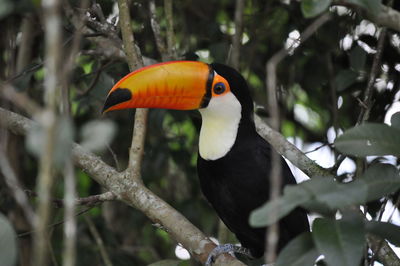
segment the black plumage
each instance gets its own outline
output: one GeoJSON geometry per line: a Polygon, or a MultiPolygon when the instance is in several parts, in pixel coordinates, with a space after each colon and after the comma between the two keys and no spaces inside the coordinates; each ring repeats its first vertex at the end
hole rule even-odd
{"type": "MultiPolygon", "coordinates": [[[[270,162],[270,146],[256,131],[253,119],[253,103],[246,82],[240,74],[232,68],[219,64],[212,64],[211,67],[228,81],[232,92],[241,104],[242,114],[235,142],[230,151],[220,159],[214,160],[205,160],[199,154],[197,168],[202,192],[226,225],[236,236],[242,245],[250,250],[252,256],[259,257],[263,255],[265,247],[265,228],[254,228],[249,225],[248,221],[250,213],[269,199],[269,176],[271,167],[270,162]]],[[[280,249],[298,234],[310,230],[306,212],[300,209],[296,209],[280,221],[280,237],[278,247],[280,249]]],[[[296,184],[295,178],[282,158],[283,172],[282,170],[283,185],[296,184]]]]}
{"type": "MultiPolygon", "coordinates": [[[[130,108],[162,108],[182,110],[189,110],[200,109],[204,122],[200,136],[200,151],[198,161],[198,172],[202,191],[220,217],[231,231],[235,233],[242,246],[249,249],[253,257],[260,257],[264,252],[265,228],[251,228],[248,222],[250,213],[269,199],[270,145],[256,133],[253,117],[253,102],[245,80],[238,72],[227,66],[219,64],[208,65],[202,62],[186,61],[166,62],[146,67],[130,73],[113,86],[106,100],[103,112],[114,110],[130,108]]],[[[280,237],[278,249],[283,247],[290,240],[302,232],[310,230],[306,213],[300,209],[296,209],[280,221],[280,237]]],[[[283,185],[297,183],[283,159],[283,185]]],[[[214,250],[207,261],[208,265],[220,253],[235,249],[231,244],[214,250]]]]}

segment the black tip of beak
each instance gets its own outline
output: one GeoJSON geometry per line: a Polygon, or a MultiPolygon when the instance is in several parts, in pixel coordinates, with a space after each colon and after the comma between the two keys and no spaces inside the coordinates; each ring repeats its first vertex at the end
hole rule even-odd
{"type": "Polygon", "coordinates": [[[131,100],[132,96],[132,95],[129,89],[122,88],[118,88],[111,92],[108,96],[104,104],[102,112],[103,113],[109,109],[111,107],[120,103],[125,102],[131,100]]]}

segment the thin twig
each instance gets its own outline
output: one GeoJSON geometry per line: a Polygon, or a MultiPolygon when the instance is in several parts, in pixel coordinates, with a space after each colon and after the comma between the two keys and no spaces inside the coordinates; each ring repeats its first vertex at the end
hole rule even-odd
{"type": "Polygon", "coordinates": [[[320,149],[327,146],[331,147],[333,144],[327,143],[323,143],[323,144],[311,150],[304,152],[304,154],[307,154],[312,153],[319,150],[320,149]]]}
{"type": "Polygon", "coordinates": [[[95,225],[92,220],[88,215],[85,215],[83,216],[96,243],[99,249],[101,257],[102,257],[103,261],[106,266],[111,266],[113,265],[111,261],[110,257],[104,245],[104,243],[95,225]]]}
{"type": "Polygon", "coordinates": [[[39,200],[37,213],[38,217],[35,227],[35,241],[33,257],[33,265],[47,265],[48,260],[46,244],[48,240],[47,230],[46,226],[49,222],[51,210],[49,198],[50,200],[54,179],[54,169],[53,165],[54,157],[54,150],[56,143],[56,127],[58,107],[60,103],[60,97],[58,89],[60,75],[61,51],[62,44],[61,39],[62,28],[61,27],[60,1],[56,0],[47,0],[42,2],[45,33],[45,60],[46,74],[44,83],[45,91],[45,112],[42,118],[42,125],[44,129],[45,142],[39,162],[38,185],[39,200]]]}
{"type": "Polygon", "coordinates": [[[245,0],[236,0],[235,11],[234,19],[235,23],[235,33],[232,38],[232,49],[230,49],[230,56],[229,56],[231,64],[232,67],[238,70],[239,69],[240,51],[241,44],[242,40],[243,30],[243,12],[245,4],[245,0]]]}
{"type": "MultiPolygon", "coordinates": [[[[95,195],[87,196],[89,197],[75,198],[73,200],[75,205],[80,206],[93,206],[106,201],[112,201],[117,199],[116,195],[109,191],[104,193],[95,195]]],[[[51,202],[53,203],[56,208],[63,208],[65,205],[65,200],[56,198],[51,198],[51,202]]],[[[31,197],[36,197],[39,195],[35,192],[30,190],[25,190],[26,193],[31,197]]]]}
{"type": "MultiPolygon", "coordinates": [[[[144,143],[146,131],[146,125],[148,109],[136,109],[134,127],[132,141],[129,154],[129,159],[128,168],[125,170],[130,174],[130,178],[137,180],[141,180],[141,168],[144,149],[144,143]]],[[[133,71],[143,66],[143,61],[140,52],[134,45],[134,37],[131,28],[131,20],[129,12],[129,8],[127,0],[118,0],[118,3],[120,15],[120,23],[124,46],[125,53],[127,54],[127,59],[130,70],[133,71]]]]}
{"type": "Polygon", "coordinates": [[[23,211],[27,222],[30,224],[31,228],[33,228],[37,218],[35,213],[32,207],[29,202],[28,198],[24,192],[15,172],[12,168],[8,159],[5,153],[1,147],[0,149],[0,170],[4,177],[6,185],[7,185],[12,193],[15,200],[20,207],[23,211]]]}
{"type": "Polygon", "coordinates": [[[175,39],[174,35],[173,18],[173,4],[172,0],[164,0],[164,7],[167,25],[166,32],[167,46],[168,56],[170,60],[175,59],[176,57],[175,49],[174,44],[175,44],[174,39],[175,39]]]}
{"type": "Polygon", "coordinates": [[[336,175],[336,173],[338,169],[342,163],[347,157],[341,154],[339,154],[334,165],[330,168],[330,171],[336,175]]]}
{"type": "MultiPolygon", "coordinates": [[[[64,216],[66,221],[64,224],[64,237],[63,260],[63,266],[74,266],[76,262],[76,244],[77,222],[75,216],[76,205],[75,201],[76,195],[76,184],[75,169],[71,158],[69,155],[65,162],[64,177],[64,185],[65,189],[64,194],[64,216]]],[[[73,36],[72,46],[70,52],[65,61],[66,61],[61,71],[62,77],[61,75],[62,107],[62,115],[67,119],[71,119],[70,100],[70,84],[71,74],[75,66],[75,62],[78,56],[85,23],[83,19],[77,22],[77,27],[73,36]]],[[[86,10],[89,4],[89,0],[84,0],[81,3],[80,9],[86,10]]]]}
{"type": "MultiPolygon", "coordinates": [[[[385,239],[381,239],[377,246],[377,244],[375,244],[375,248],[376,248],[374,252],[370,262],[370,265],[372,266],[374,262],[377,258],[379,250],[381,250],[384,243],[386,243],[386,241],[385,239]],[[378,252],[375,252],[377,249],[378,251],[378,252]]],[[[398,208],[400,204],[400,199],[399,197],[393,207],[393,209],[391,213],[388,218],[388,222],[390,222],[396,210],[398,210],[398,208]]],[[[382,205],[382,209],[381,209],[378,217],[378,221],[381,221],[382,219],[383,214],[385,210],[388,200],[389,199],[385,198],[385,202],[382,205]]],[[[395,262],[399,265],[400,265],[400,262],[399,261],[395,262]]],[[[395,263],[394,260],[393,263],[395,263]]]]}
{"type": "Polygon", "coordinates": [[[168,52],[164,42],[161,35],[160,24],[157,17],[156,11],[155,0],[149,0],[149,5],[150,21],[153,33],[155,38],[157,49],[161,56],[162,60],[162,61],[166,61],[170,58],[169,57],[167,53],[168,52]]]}
{"type": "MultiPolygon", "coordinates": [[[[266,79],[268,100],[268,109],[271,117],[270,119],[271,127],[275,130],[280,132],[280,115],[277,94],[276,67],[279,61],[274,62],[273,57],[266,63],[266,73],[267,81],[266,79]]],[[[280,189],[282,181],[282,173],[281,158],[277,152],[273,149],[271,149],[271,169],[269,175],[270,191],[269,200],[272,201],[278,198],[280,194],[280,189]]],[[[279,225],[277,222],[267,228],[266,243],[265,260],[267,264],[272,263],[276,260],[277,247],[279,238],[279,225]]],[[[270,213],[271,217],[277,216],[277,211],[270,213]]]]}
{"type": "MultiPolygon", "coordinates": [[[[63,220],[47,225],[46,228],[51,229],[54,227],[61,225],[65,223],[65,222],[64,218],[63,220]]],[[[94,207],[97,205],[93,205],[80,211],[75,214],[75,217],[77,217],[89,211],[94,207]]],[[[29,231],[18,234],[17,237],[23,237],[35,233],[35,231],[33,230],[31,231],[29,231]]]]}
{"type": "Polygon", "coordinates": [[[55,254],[53,246],[51,242],[51,238],[54,232],[54,228],[50,228],[49,231],[49,237],[47,242],[47,246],[49,251],[52,266],[57,266],[59,265],[57,260],[55,254]]]}
{"type": "Polygon", "coordinates": [[[32,13],[28,13],[23,17],[21,27],[21,39],[18,52],[16,69],[18,73],[22,71],[27,65],[30,62],[32,53],[33,38],[35,37],[35,25],[34,16],[32,13]]]}
{"type": "Polygon", "coordinates": [[[325,55],[325,59],[328,72],[329,80],[330,95],[331,105],[331,109],[332,123],[336,136],[338,136],[338,129],[339,131],[338,124],[338,104],[337,89],[335,81],[334,67],[333,66],[331,55],[332,54],[328,53],[325,55]]]}
{"type": "Polygon", "coordinates": [[[90,91],[94,88],[98,81],[103,70],[115,62],[115,60],[111,60],[106,63],[103,64],[94,72],[89,73],[81,76],[79,79],[85,77],[85,76],[94,75],[94,76],[87,88],[84,91],[80,92],[78,97],[83,97],[90,93],[90,91]]]}
{"type": "MultiPolygon", "coordinates": [[[[272,129],[279,131],[280,125],[280,118],[278,101],[277,96],[278,93],[276,67],[286,57],[291,49],[283,48],[275,54],[266,64],[266,81],[268,100],[268,107],[271,117],[271,125],[272,129]]],[[[273,200],[279,197],[282,180],[281,177],[282,167],[281,162],[281,158],[277,152],[273,149],[271,149],[271,169],[269,178],[270,182],[270,196],[269,200],[273,200]]],[[[276,253],[279,236],[279,227],[278,223],[275,223],[268,228],[266,236],[266,244],[265,259],[266,263],[273,263],[276,259],[276,253]]],[[[301,43],[303,43],[310,37],[323,25],[331,18],[328,12],[314,21],[311,25],[306,28],[300,36],[301,43]]],[[[277,215],[277,211],[276,210],[269,215],[273,217],[277,215]]]]}
{"type": "Polygon", "coordinates": [[[116,171],[120,171],[121,170],[119,162],[117,157],[115,153],[109,144],[106,144],[106,146],[108,150],[112,156],[115,163],[115,168],[118,170],[116,171]]]}
{"type": "MultiPolygon", "coordinates": [[[[69,97],[70,99],[69,85],[72,72],[75,66],[75,62],[79,53],[79,50],[85,24],[85,21],[81,20],[78,23],[77,28],[73,36],[72,42],[72,46],[61,71],[62,77],[61,75],[62,93],[62,109],[63,113],[69,115],[70,113],[70,106],[69,97]]],[[[81,9],[86,10],[89,4],[89,0],[85,0],[81,2],[81,9]]]]}
{"type": "Polygon", "coordinates": [[[374,86],[377,75],[380,68],[380,64],[386,37],[386,32],[387,32],[386,28],[383,28],[380,33],[379,39],[378,40],[377,51],[374,57],[373,63],[371,69],[367,86],[364,92],[364,96],[362,102],[363,103],[356,125],[358,125],[365,121],[367,121],[369,117],[370,111],[372,107],[372,98],[374,90],[374,86]]]}
{"type": "Polygon", "coordinates": [[[7,83],[3,83],[3,85],[0,81],[0,86],[2,94],[0,94],[0,96],[2,96],[6,99],[10,101],[17,106],[33,117],[37,114],[41,113],[43,111],[41,107],[34,101],[24,92],[17,92],[17,91],[14,87],[7,83]]]}
{"type": "MultiPolygon", "coordinates": [[[[19,73],[15,74],[11,77],[7,78],[5,82],[8,83],[9,83],[23,76],[29,74],[27,73],[33,72],[39,69],[45,65],[45,64],[44,60],[43,62],[39,62],[31,67],[30,67],[27,69],[22,69],[19,73]]],[[[72,37],[67,37],[63,44],[63,48],[67,46],[70,42],[72,39],[72,37]]]]}
{"type": "Polygon", "coordinates": [[[76,195],[76,190],[75,169],[73,164],[71,158],[68,158],[65,165],[64,174],[64,184],[65,188],[64,195],[64,201],[63,201],[65,209],[64,212],[65,223],[64,224],[64,238],[63,261],[63,266],[74,266],[76,262],[76,244],[77,222],[75,216],[76,205],[75,201],[76,195]]]}

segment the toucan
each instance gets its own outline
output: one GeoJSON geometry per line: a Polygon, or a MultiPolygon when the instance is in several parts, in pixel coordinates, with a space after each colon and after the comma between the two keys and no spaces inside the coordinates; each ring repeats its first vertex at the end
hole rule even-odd
{"type": "MultiPolygon", "coordinates": [[[[196,61],[175,61],[161,63],[145,67],[130,73],[115,84],[108,94],[102,112],[130,108],[158,108],[182,110],[199,110],[202,118],[202,123],[199,138],[199,151],[197,163],[198,176],[202,192],[227,227],[234,233],[244,249],[248,251],[250,257],[259,258],[265,253],[265,234],[266,228],[254,228],[249,225],[249,216],[252,211],[259,207],[269,199],[269,177],[271,167],[270,156],[271,146],[256,131],[253,115],[253,102],[246,81],[239,72],[228,66],[216,63],[208,64],[196,61]]],[[[305,231],[309,231],[309,224],[306,212],[301,209],[296,209],[280,220],[279,226],[280,230],[278,245],[278,251],[293,238],[305,231]]],[[[296,180],[282,157],[282,173],[283,185],[296,184],[296,180]]],[[[218,246],[212,253],[214,257],[225,251],[238,251],[234,245],[218,246]]]]}

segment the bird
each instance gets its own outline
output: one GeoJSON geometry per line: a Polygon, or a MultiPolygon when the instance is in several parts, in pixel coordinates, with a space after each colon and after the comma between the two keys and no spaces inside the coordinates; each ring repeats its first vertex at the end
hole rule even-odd
{"type": "MultiPolygon", "coordinates": [[[[258,258],[263,256],[265,249],[265,236],[266,228],[254,228],[249,225],[249,214],[269,200],[269,177],[271,166],[270,154],[272,146],[257,133],[254,121],[254,106],[247,83],[241,74],[231,67],[218,63],[209,64],[197,61],[174,61],[160,63],[142,68],[127,75],[115,84],[108,94],[103,107],[103,113],[115,110],[131,108],[156,108],[182,110],[199,110],[202,120],[199,138],[197,169],[201,190],[207,200],[230,231],[234,233],[242,247],[229,244],[217,246],[213,251],[208,260],[206,265],[213,261],[219,254],[231,251],[244,253],[253,258],[258,258]]],[[[300,234],[310,229],[306,211],[298,208],[280,220],[278,250],[282,249],[288,242],[300,234]]],[[[282,185],[295,185],[296,181],[285,161],[282,157],[282,185]]]]}

